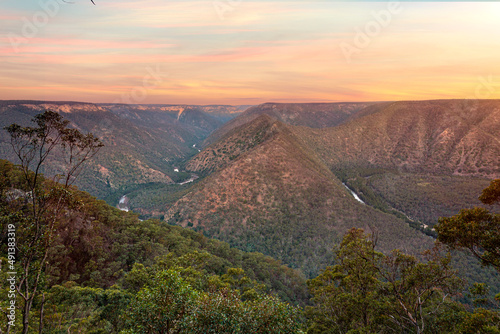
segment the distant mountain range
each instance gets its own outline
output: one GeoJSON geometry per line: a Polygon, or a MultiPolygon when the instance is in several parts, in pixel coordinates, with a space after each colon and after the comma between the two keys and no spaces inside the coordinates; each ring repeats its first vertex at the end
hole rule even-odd
{"type": "MultiPolygon", "coordinates": [[[[171,184],[177,176],[173,170],[186,159],[199,152],[193,145],[202,143],[210,133],[219,127],[229,118],[237,116],[247,106],[199,106],[177,105],[155,105],[97,104],[72,102],[22,101],[0,101],[0,127],[2,128],[15,122],[27,126],[33,116],[46,110],[51,110],[61,113],[75,127],[84,132],[91,132],[102,140],[105,146],[87,167],[80,177],[77,184],[82,189],[101,198],[105,198],[122,187],[132,184],[143,184],[153,182],[171,184]]],[[[10,146],[8,134],[3,129],[0,133],[0,155],[15,162],[10,146]]],[[[51,175],[50,168],[44,172],[51,175]]]]}
{"type": "MultiPolygon", "coordinates": [[[[103,139],[106,146],[90,165],[79,186],[115,205],[121,195],[128,195],[131,208],[146,217],[153,216],[169,222],[202,231],[205,235],[221,239],[245,251],[259,251],[274,257],[312,277],[332,261],[332,249],[350,227],[361,227],[376,234],[379,249],[386,252],[397,247],[413,254],[432,245],[433,226],[439,217],[454,214],[461,208],[481,204],[476,198],[492,179],[500,177],[500,100],[440,100],[398,102],[286,104],[268,103],[257,106],[206,106],[136,105],[0,101],[1,126],[27,121],[35,114],[45,109],[59,111],[79,129],[92,132],[103,139]],[[180,183],[180,174],[191,179],[180,183]]],[[[0,153],[10,158],[6,134],[0,133],[0,153]]]]}

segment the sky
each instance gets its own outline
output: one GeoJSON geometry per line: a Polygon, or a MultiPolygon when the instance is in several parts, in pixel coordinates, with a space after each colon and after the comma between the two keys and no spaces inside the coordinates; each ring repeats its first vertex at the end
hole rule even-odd
{"type": "Polygon", "coordinates": [[[95,6],[88,0],[0,0],[0,100],[56,100],[107,103],[219,104],[245,105],[269,102],[320,102],[500,98],[500,2],[378,2],[205,0],[198,1],[142,0],[95,0],[95,6]]]}

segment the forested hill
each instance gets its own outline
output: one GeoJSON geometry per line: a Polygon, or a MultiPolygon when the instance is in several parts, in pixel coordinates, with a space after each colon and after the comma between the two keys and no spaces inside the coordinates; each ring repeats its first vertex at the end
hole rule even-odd
{"type": "Polygon", "coordinates": [[[309,142],[310,148],[319,154],[325,163],[332,167],[342,165],[372,166],[397,169],[410,172],[438,173],[452,175],[482,177],[493,179],[500,177],[500,100],[439,100],[435,101],[407,101],[377,104],[357,114],[355,119],[339,126],[325,129],[301,129],[299,136],[309,142]]]}
{"type": "MultiPolygon", "coordinates": [[[[248,253],[229,247],[227,243],[207,238],[200,233],[154,220],[140,221],[135,214],[121,211],[90,195],[74,188],[72,192],[75,201],[79,206],[75,209],[68,209],[68,214],[58,227],[58,244],[51,255],[54,259],[55,282],[61,283],[72,278],[78,283],[86,285],[108,287],[114,284],[136,263],[152,265],[158,256],[174,255],[178,257],[195,252],[207,253],[206,269],[213,274],[223,274],[230,267],[243,268],[248,272],[249,277],[267,285],[273,291],[281,295],[284,299],[298,303],[303,303],[306,297],[304,290],[304,278],[297,272],[282,265],[278,261],[258,253],[248,253]],[[91,263],[100,263],[100,268],[93,267],[91,263]],[[289,287],[281,290],[276,287],[289,287]]],[[[14,168],[13,164],[5,160],[0,160],[0,182],[3,205],[9,205],[5,201],[14,190],[22,188],[18,181],[20,172],[14,168]]]]}
{"type": "MultiPolygon", "coordinates": [[[[9,144],[9,136],[3,128],[15,122],[23,126],[29,125],[32,117],[46,110],[58,112],[71,122],[71,126],[83,132],[90,132],[102,140],[105,145],[98,156],[93,159],[77,180],[77,185],[82,189],[102,199],[116,192],[121,195],[120,189],[132,185],[152,183],[172,184],[178,181],[179,176],[174,170],[180,166],[184,160],[191,157],[198,152],[196,145],[200,145],[206,137],[225,122],[241,113],[248,106],[146,105],[112,104],[97,104],[77,102],[26,101],[0,101],[0,156],[12,160],[16,159],[9,144]]],[[[44,174],[52,176],[57,173],[58,157],[54,157],[45,166],[44,174]]]]}
{"type": "MultiPolygon", "coordinates": [[[[330,251],[349,227],[359,227],[380,233],[379,248],[385,251],[400,247],[414,254],[432,244],[433,228],[439,217],[456,214],[460,208],[482,205],[476,196],[499,171],[499,100],[474,101],[445,100],[368,103],[267,103],[249,108],[240,115],[244,107],[218,106],[92,104],[72,102],[3,101],[0,108],[2,125],[18,122],[24,125],[36,113],[50,107],[71,121],[71,126],[92,133],[103,140],[105,146],[80,175],[76,185],[115,206],[126,194],[128,209],[140,213],[142,219],[152,217],[194,229],[209,236],[221,239],[242,250],[262,252],[304,272],[309,277],[315,276],[331,259],[330,251]],[[351,191],[362,201],[356,200],[351,191]]],[[[0,152],[4,157],[11,156],[8,134],[0,130],[0,152]]],[[[48,162],[46,171],[53,175],[57,168],[57,155],[48,162]]]]}
{"type": "MultiPolygon", "coordinates": [[[[36,247],[49,247],[48,257],[42,266],[43,279],[38,282],[36,299],[29,309],[30,320],[25,323],[28,333],[40,331],[52,334],[75,331],[94,334],[163,333],[165,328],[171,328],[165,333],[299,334],[329,333],[332,328],[341,331],[423,333],[497,333],[500,325],[500,315],[494,308],[499,305],[489,299],[487,286],[478,282],[469,291],[474,307],[458,303],[466,283],[456,275],[449,258],[439,247],[425,253],[422,261],[399,250],[384,254],[375,251],[376,235],[367,235],[358,229],[349,229],[332,255],[332,262],[316,277],[306,282],[301,274],[260,253],[246,253],[190,230],[153,220],[141,221],[134,214],[120,211],[75,188],[71,188],[63,194],[57,191],[63,187],[43,178],[38,179],[37,196],[44,196],[46,205],[54,195],[65,205],[53,213],[49,203],[45,218],[56,217],[54,235],[43,245],[28,245],[35,232],[29,216],[31,194],[27,194],[21,170],[8,161],[0,159],[0,219],[2,223],[0,261],[15,268],[0,271],[0,279],[5,280],[14,272],[23,276],[24,253],[29,252],[38,258],[36,247]],[[19,259],[8,258],[8,231],[15,231],[19,259]]],[[[14,319],[0,317],[0,330],[17,334],[23,325],[19,316],[14,319]]],[[[0,287],[0,306],[5,310],[11,303],[9,285],[0,287]]],[[[499,188],[493,183],[485,201],[499,201],[499,188]]],[[[20,291],[16,301],[20,312],[23,304],[20,291]]]]}
{"type": "MultiPolygon", "coordinates": [[[[0,160],[0,220],[2,224],[0,263],[8,263],[9,273],[2,267],[0,279],[7,281],[14,272],[20,281],[0,289],[2,308],[16,303],[24,315],[15,319],[1,318],[0,327],[8,333],[15,325],[27,332],[138,333],[170,332],[187,333],[253,333],[300,334],[308,326],[308,334],[328,332],[332,328],[341,332],[464,333],[497,332],[500,319],[488,294],[498,291],[498,273],[480,268],[478,260],[459,252],[447,256],[441,246],[434,247],[434,235],[454,249],[470,248],[483,264],[498,267],[498,217],[493,206],[500,200],[500,180],[493,181],[477,201],[484,207],[467,210],[434,226],[440,213],[469,205],[496,172],[495,155],[496,101],[485,101],[475,104],[478,117],[470,116],[470,129],[464,132],[463,106],[452,100],[431,108],[424,101],[415,118],[408,111],[414,102],[374,104],[338,119],[338,126],[327,128],[292,125],[284,117],[262,112],[241,126],[230,122],[221,136],[203,150],[190,146],[199,153],[180,167],[193,172],[189,181],[148,183],[141,191],[168,189],[166,201],[159,201],[166,215],[160,220],[140,220],[136,214],[122,212],[64,182],[58,183],[27,171],[38,149],[41,161],[54,168],[60,156],[71,162],[74,153],[65,146],[78,141],[78,149],[97,152],[102,145],[91,133],[84,136],[77,130],[92,131],[92,117],[118,118],[133,128],[141,126],[159,131],[168,126],[154,111],[109,110],[90,104],[53,104],[57,112],[46,111],[32,119],[41,128],[33,129],[13,125],[7,129],[23,159],[18,167],[5,160],[0,160]],[[463,153],[481,149],[474,159],[464,159],[470,175],[455,175],[443,162],[432,170],[420,155],[398,154],[420,135],[441,133],[455,134],[443,146],[450,148],[439,159],[449,159],[460,147],[463,153]],[[379,139],[387,144],[373,156],[387,159],[372,159],[373,151],[332,144],[342,135],[356,137],[356,132],[370,132],[370,124],[379,118],[391,130],[379,139]],[[79,122],[64,122],[63,113],[72,114],[79,122]],[[474,309],[456,299],[487,307],[474,309]],[[49,142],[60,150],[47,151],[43,144],[49,142]],[[52,152],[54,160],[45,160],[43,152],[52,152]],[[402,158],[415,165],[398,166],[402,158]],[[400,118],[414,120],[408,128],[400,118]],[[303,315],[298,306],[310,304],[303,315]],[[322,133],[327,141],[317,142],[322,133]],[[307,290],[303,273],[309,278],[307,290]],[[399,139],[391,147],[391,138],[399,139]],[[208,238],[226,240],[230,244],[208,238]]],[[[185,115],[187,123],[210,127],[217,123],[198,111],[183,111],[177,114],[177,122],[185,115]]],[[[440,134],[423,141],[426,147],[437,147],[443,143],[440,134]]],[[[132,142],[134,135],[113,137],[114,129],[106,140],[132,142]]],[[[285,106],[281,112],[304,113],[307,109],[285,106]]],[[[28,114],[47,105],[27,106],[28,114]]],[[[79,175],[69,168],[67,178],[79,175]]],[[[152,145],[154,138],[143,142],[152,145]]]]}
{"type": "MultiPolygon", "coordinates": [[[[75,286],[103,289],[113,287],[125,294],[146,284],[145,276],[160,269],[183,268],[185,276],[193,275],[206,282],[219,278],[228,280],[231,276],[241,293],[257,287],[264,293],[277,296],[282,300],[298,305],[303,305],[309,300],[304,277],[298,272],[284,266],[270,257],[257,253],[248,253],[232,248],[226,243],[208,238],[194,231],[155,220],[140,221],[135,214],[121,211],[108,205],[85,192],[72,188],[70,200],[58,217],[56,238],[50,249],[44,282],[40,289],[51,295],[58,293],[69,294],[75,286]],[[132,276],[141,274],[142,279],[138,281],[132,276]],[[55,291],[64,287],[72,289],[65,291],[55,291]],[[51,289],[55,286],[60,286],[55,290],[51,289]]],[[[7,244],[7,222],[13,219],[17,227],[17,241],[20,246],[29,241],[29,228],[22,225],[16,217],[24,210],[27,196],[24,192],[21,173],[13,164],[5,160],[0,160],[0,212],[2,221],[0,258],[6,264],[7,244]]],[[[54,309],[46,308],[46,318],[62,317],[64,326],[68,326],[84,315],[75,310],[83,305],[73,305],[68,310],[63,309],[64,304],[59,305],[53,300],[54,309]]],[[[88,304],[87,316],[101,311],[98,304],[88,304]]],[[[53,181],[40,179],[48,188],[53,181]]],[[[8,290],[2,290],[2,303],[8,300],[3,295],[8,290]]],[[[37,316],[37,310],[33,310],[33,317],[37,316]]],[[[2,270],[2,277],[7,274],[2,270]]],[[[65,298],[61,294],[57,298],[65,298]]]]}
{"type": "Polygon", "coordinates": [[[442,101],[410,101],[363,104],[350,103],[328,104],[289,104],[267,103],[250,109],[214,132],[206,141],[207,146],[186,164],[186,169],[205,177],[176,199],[156,208],[171,222],[196,229],[246,250],[264,252],[302,270],[312,278],[329,260],[328,253],[348,228],[357,227],[380,234],[378,248],[387,252],[396,247],[415,254],[432,244],[433,228],[439,217],[455,214],[462,208],[482,205],[476,197],[499,172],[500,160],[500,100],[470,101],[446,100],[442,101]],[[356,200],[351,191],[362,201],[356,200]]]}

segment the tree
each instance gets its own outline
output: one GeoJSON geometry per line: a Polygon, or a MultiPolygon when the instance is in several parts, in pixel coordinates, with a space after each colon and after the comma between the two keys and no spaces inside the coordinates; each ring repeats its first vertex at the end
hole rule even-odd
{"type": "Polygon", "coordinates": [[[166,270],[157,273],[153,281],[138,292],[131,304],[128,325],[129,329],[127,333],[167,334],[178,333],[182,333],[182,327],[186,318],[193,308],[199,293],[182,279],[179,273],[173,270],[166,270]]]}
{"type": "MultiPolygon", "coordinates": [[[[132,291],[143,284],[130,306],[127,333],[204,333],[219,333],[238,334],[249,333],[262,334],[266,333],[287,334],[301,333],[300,309],[283,302],[279,298],[260,293],[260,285],[246,277],[243,270],[236,268],[230,268],[227,273],[221,277],[198,270],[188,265],[185,267],[176,265],[166,269],[159,269],[168,265],[164,258],[153,268],[146,268],[141,265],[135,265],[133,270],[125,276],[125,283],[132,291]]],[[[184,262],[188,258],[194,259],[197,254],[193,254],[180,261],[184,262]]]]}
{"type": "Polygon", "coordinates": [[[386,309],[388,319],[399,328],[401,332],[412,331],[417,334],[425,332],[427,326],[438,321],[436,317],[447,305],[450,301],[448,297],[459,292],[463,285],[463,281],[456,276],[450,265],[451,255],[444,257],[440,254],[439,246],[431,250],[424,252],[425,262],[420,262],[414,257],[395,250],[388,256],[384,256],[377,268],[382,278],[386,282],[380,293],[385,296],[391,306],[386,309]]]}
{"type": "Polygon", "coordinates": [[[424,333],[429,326],[439,328],[440,323],[447,322],[448,327],[454,328],[457,323],[440,316],[452,302],[449,297],[460,289],[462,283],[450,266],[450,257],[442,257],[438,248],[424,254],[425,262],[420,262],[414,257],[395,250],[388,256],[375,251],[375,242],[363,233],[362,229],[351,229],[345,236],[336,253],[337,265],[329,267],[318,277],[307,282],[313,297],[314,307],[308,307],[306,312],[310,323],[308,333],[374,333],[378,332],[415,333],[424,333]]]}
{"type": "MultiPolygon", "coordinates": [[[[438,234],[438,240],[447,245],[453,249],[468,250],[485,265],[494,267],[498,271],[500,271],[500,215],[492,213],[485,208],[474,208],[461,210],[459,214],[452,217],[439,219],[439,223],[435,228],[438,234]]],[[[482,195],[478,198],[485,204],[500,204],[500,179],[492,181],[489,187],[483,190],[482,195]]]]}
{"type": "MultiPolygon", "coordinates": [[[[19,168],[22,172],[22,178],[20,186],[23,194],[10,202],[11,209],[8,214],[3,214],[2,223],[15,225],[16,229],[16,257],[21,268],[17,284],[17,291],[24,301],[23,310],[23,334],[28,333],[30,311],[44,278],[49,252],[53,243],[55,229],[58,221],[71,204],[71,193],[69,189],[81,170],[84,162],[93,157],[103,145],[101,141],[91,134],[83,134],[79,131],[69,127],[69,122],[56,112],[47,111],[36,116],[31,120],[36,126],[23,127],[17,124],[13,124],[5,128],[10,135],[12,148],[20,162],[19,168]],[[52,182],[43,178],[41,174],[42,169],[51,155],[56,155],[59,160],[59,170],[52,182]]],[[[40,332],[43,327],[43,318],[40,325],[40,332]]]]}
{"type": "Polygon", "coordinates": [[[491,181],[490,185],[486,188],[483,191],[480,197],[479,198],[484,204],[488,204],[491,205],[500,203],[500,179],[496,179],[496,180],[491,181]]]}
{"type": "Polygon", "coordinates": [[[243,312],[244,316],[241,333],[264,334],[270,333],[277,334],[297,334],[302,333],[302,325],[299,320],[300,318],[300,313],[299,309],[281,301],[278,297],[267,295],[261,295],[243,303],[243,312]]]}
{"type": "Polygon", "coordinates": [[[308,286],[313,297],[314,307],[308,307],[306,313],[312,323],[307,333],[345,333],[352,329],[362,332],[376,332],[380,325],[379,321],[381,306],[379,292],[381,284],[376,266],[383,254],[374,251],[375,243],[364,235],[362,229],[352,229],[344,237],[336,253],[337,265],[328,267],[316,278],[308,281],[308,286]]]}
{"type": "Polygon", "coordinates": [[[224,288],[214,292],[202,293],[198,299],[187,320],[184,324],[184,330],[189,333],[196,334],[237,334],[242,333],[241,329],[243,322],[244,312],[238,291],[232,290],[228,288],[224,288]]]}
{"type": "Polygon", "coordinates": [[[466,313],[459,327],[457,332],[463,334],[475,334],[479,333],[484,334],[500,334],[500,313],[490,310],[480,308],[471,313],[466,313]]]}

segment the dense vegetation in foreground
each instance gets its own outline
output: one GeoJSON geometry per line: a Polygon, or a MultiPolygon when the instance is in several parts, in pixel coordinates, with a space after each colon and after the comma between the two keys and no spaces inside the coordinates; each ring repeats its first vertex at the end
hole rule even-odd
{"type": "MultiPolygon", "coordinates": [[[[423,253],[420,258],[395,250],[383,253],[377,251],[378,234],[365,235],[363,230],[354,228],[349,230],[333,254],[332,264],[306,283],[313,298],[309,301],[305,281],[299,273],[264,255],[231,249],[227,244],[209,239],[201,234],[155,220],[141,221],[136,215],[122,212],[71,186],[82,164],[99,150],[103,143],[91,134],[84,135],[74,128],[57,113],[47,112],[34,117],[35,127],[21,127],[15,124],[9,127],[13,148],[21,162],[18,166],[4,160],[0,161],[1,280],[8,283],[0,289],[0,301],[3,315],[0,319],[0,330],[7,333],[274,333],[402,333],[499,333],[500,315],[496,302],[488,299],[488,286],[476,282],[469,291],[473,303],[465,306],[458,301],[466,285],[451,266],[451,258],[440,245],[423,253]],[[40,168],[50,153],[58,153],[67,164],[61,166],[65,172],[50,180],[40,175],[40,168]]],[[[483,208],[463,210],[454,217],[441,219],[436,227],[439,240],[457,251],[465,249],[487,266],[500,270],[500,216],[483,208]]],[[[484,204],[493,205],[500,203],[500,180],[494,180],[479,198],[484,204]]]]}
{"type": "MultiPolygon", "coordinates": [[[[481,284],[475,284],[471,292],[476,308],[462,305],[454,299],[463,291],[464,284],[451,267],[449,257],[438,249],[428,252],[422,262],[397,250],[387,255],[376,252],[373,238],[356,229],[349,231],[336,251],[334,265],[327,268],[316,278],[307,282],[313,298],[309,303],[305,280],[296,272],[261,254],[242,252],[190,230],[153,220],[141,221],[133,214],[119,211],[83,192],[71,188],[58,222],[56,235],[30,315],[29,332],[59,333],[299,333],[303,330],[311,333],[499,333],[500,315],[494,310],[498,305],[485,297],[487,288],[481,284]]],[[[2,233],[2,264],[7,263],[7,225],[29,208],[20,170],[7,161],[1,161],[0,170],[2,233]]],[[[17,224],[19,256],[23,256],[23,246],[29,233],[22,224],[17,224]]],[[[8,286],[2,285],[1,295],[2,311],[8,307],[8,286]]],[[[39,179],[45,193],[58,186],[49,180],[39,179]]],[[[22,326],[20,312],[9,332],[18,333],[22,326]]],[[[4,315],[0,320],[2,331],[7,331],[8,318],[4,315]]],[[[5,282],[7,278],[6,266],[2,265],[1,280],[5,282]]],[[[17,295],[17,305],[21,308],[24,301],[17,295]]],[[[18,260],[16,269],[20,274],[22,261],[18,260]]]]}
{"type": "MultiPolygon", "coordinates": [[[[261,326],[264,321],[274,321],[285,328],[293,328],[300,325],[297,309],[292,305],[305,305],[308,297],[305,279],[297,272],[284,266],[271,258],[258,253],[246,253],[230,247],[225,243],[206,238],[200,233],[152,220],[140,221],[135,214],[120,211],[85,193],[71,187],[69,196],[65,198],[65,206],[58,218],[56,237],[50,248],[39,289],[31,311],[30,332],[37,331],[42,316],[45,333],[68,332],[70,327],[76,332],[115,333],[125,329],[128,323],[137,325],[141,314],[141,307],[168,309],[168,305],[155,304],[159,299],[158,293],[165,294],[163,283],[171,285],[172,298],[186,303],[185,309],[198,305],[188,322],[194,324],[213,313],[231,310],[240,323],[234,326],[261,326]],[[289,316],[297,320],[287,327],[285,319],[289,316]],[[251,316],[254,323],[248,323],[251,316]]],[[[2,238],[1,258],[2,264],[1,281],[7,282],[7,226],[29,212],[30,206],[27,200],[21,170],[3,159],[0,164],[0,175],[2,238]]],[[[16,229],[18,248],[16,270],[22,272],[22,257],[29,251],[23,248],[30,240],[29,226],[17,222],[16,229]]],[[[2,284],[1,299],[2,311],[8,306],[8,286],[2,284]]],[[[45,193],[57,185],[49,180],[40,179],[45,193]]],[[[11,332],[16,332],[22,327],[20,310],[11,332]]],[[[170,315],[176,325],[186,310],[179,308],[178,313],[170,315]]],[[[7,328],[7,318],[3,315],[0,320],[2,331],[7,328]]],[[[18,307],[22,307],[22,299],[18,296],[18,307]]],[[[143,319],[145,324],[153,320],[143,319]]],[[[154,318],[155,312],[148,312],[154,318]]]]}

